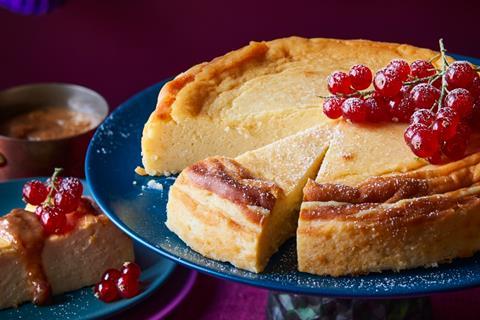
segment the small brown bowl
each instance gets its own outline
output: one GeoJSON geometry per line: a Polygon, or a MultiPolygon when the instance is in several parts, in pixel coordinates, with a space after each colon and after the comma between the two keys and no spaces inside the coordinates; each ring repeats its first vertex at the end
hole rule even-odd
{"type": "Polygon", "coordinates": [[[69,137],[35,141],[11,137],[0,134],[0,181],[17,178],[35,176],[50,176],[56,166],[64,168],[63,174],[68,175],[83,177],[84,173],[84,162],[86,150],[94,131],[107,115],[109,110],[107,102],[101,95],[87,88],[78,85],[55,83],[45,83],[20,86],[8,89],[0,92],[0,126],[2,121],[19,114],[47,107],[69,108],[74,111],[79,111],[91,115],[92,125],[85,131],[69,137]]]}

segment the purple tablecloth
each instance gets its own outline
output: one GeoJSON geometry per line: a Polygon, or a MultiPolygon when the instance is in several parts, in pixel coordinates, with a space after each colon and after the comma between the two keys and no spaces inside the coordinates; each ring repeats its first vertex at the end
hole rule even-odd
{"type": "MultiPolygon", "coordinates": [[[[169,318],[173,320],[195,319],[204,320],[234,319],[239,320],[265,319],[265,310],[268,292],[267,290],[259,289],[249,286],[226,281],[200,274],[194,287],[187,299],[179,306],[169,318]]],[[[477,319],[480,312],[480,289],[476,288],[457,292],[437,294],[432,296],[433,314],[433,319],[437,320],[460,319],[477,319]]]]}

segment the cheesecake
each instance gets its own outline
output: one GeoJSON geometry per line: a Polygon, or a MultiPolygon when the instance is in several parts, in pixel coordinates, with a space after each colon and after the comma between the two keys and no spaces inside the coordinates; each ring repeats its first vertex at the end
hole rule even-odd
{"type": "Polygon", "coordinates": [[[318,183],[310,180],[305,188],[297,233],[298,266],[300,271],[316,274],[337,276],[349,274],[363,274],[388,270],[398,271],[407,268],[435,266],[439,263],[450,261],[455,258],[472,256],[480,247],[480,153],[475,153],[459,161],[440,166],[427,166],[410,172],[389,174],[371,177],[354,186],[338,183],[318,183]]]}
{"type": "Polygon", "coordinates": [[[394,58],[401,58],[409,61],[432,58],[436,52],[402,44],[385,43],[362,40],[310,39],[291,37],[265,42],[252,42],[247,46],[191,68],[164,85],[159,94],[156,107],[144,127],[141,145],[143,166],[147,175],[161,175],[180,171],[189,165],[211,156],[235,157],[245,152],[253,150],[319,124],[332,122],[322,112],[322,96],[328,95],[326,78],[334,70],[346,69],[357,63],[368,64],[373,70],[378,69],[394,58]]]}
{"type": "Polygon", "coordinates": [[[302,190],[308,178],[315,178],[327,148],[331,133],[329,127],[320,125],[288,137],[256,150],[245,153],[235,158],[216,156],[198,162],[184,169],[170,189],[167,207],[167,227],[176,234],[190,247],[203,255],[213,259],[229,262],[239,268],[260,273],[265,267],[271,255],[289,238],[295,234],[299,209],[302,197],[302,190]]]}
{"type": "Polygon", "coordinates": [[[0,269],[3,275],[0,280],[0,308],[16,307],[25,302],[31,301],[40,305],[48,303],[53,295],[71,291],[97,283],[105,271],[110,268],[120,268],[124,262],[134,260],[133,243],[126,235],[113,225],[107,217],[94,211],[93,207],[84,201],[78,210],[81,214],[72,230],[65,234],[46,236],[39,220],[33,212],[21,209],[15,209],[0,218],[0,269]]]}

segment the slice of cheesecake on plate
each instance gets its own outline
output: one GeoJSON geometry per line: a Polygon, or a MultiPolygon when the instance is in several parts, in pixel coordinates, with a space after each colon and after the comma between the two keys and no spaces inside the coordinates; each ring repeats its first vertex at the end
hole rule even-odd
{"type": "Polygon", "coordinates": [[[234,159],[223,157],[211,157],[196,163],[183,170],[170,190],[169,199],[167,206],[167,220],[166,225],[194,250],[210,258],[229,262],[239,268],[260,273],[265,267],[271,255],[276,252],[283,242],[295,234],[299,208],[302,197],[302,189],[308,178],[315,177],[328,146],[330,137],[330,128],[326,126],[319,126],[278,141],[254,151],[247,152],[234,159]]]}
{"type": "Polygon", "coordinates": [[[113,224],[105,215],[90,211],[85,212],[90,206],[82,204],[79,210],[83,210],[82,216],[78,218],[73,229],[66,234],[45,236],[41,223],[34,213],[21,209],[15,209],[6,215],[0,218],[0,269],[3,275],[0,279],[0,308],[17,306],[24,302],[32,301],[38,304],[47,303],[51,296],[74,290],[97,283],[105,271],[110,268],[120,268],[125,261],[134,261],[133,242],[113,224]]]}
{"type": "Polygon", "coordinates": [[[341,136],[350,138],[332,142],[316,181],[309,180],[306,186],[297,229],[297,247],[299,270],[314,274],[338,276],[435,265],[459,257],[470,256],[480,248],[480,189],[478,185],[480,181],[480,149],[472,150],[470,155],[461,160],[439,166],[428,165],[405,150],[407,146],[403,142],[401,125],[388,124],[374,129],[354,126],[338,127],[343,133],[334,132],[333,137],[341,136]]]}
{"type": "Polygon", "coordinates": [[[195,66],[164,85],[159,94],[156,110],[152,113],[144,127],[142,141],[143,164],[147,175],[158,175],[180,171],[195,162],[216,155],[234,157],[249,150],[253,150],[285,137],[322,123],[331,122],[322,112],[322,100],[319,96],[329,95],[326,83],[327,76],[334,70],[345,70],[358,63],[366,64],[374,70],[380,69],[392,59],[399,58],[409,61],[432,58],[436,52],[407,45],[375,42],[362,40],[310,39],[293,37],[264,42],[252,42],[247,46],[205,63],[195,66]]]}

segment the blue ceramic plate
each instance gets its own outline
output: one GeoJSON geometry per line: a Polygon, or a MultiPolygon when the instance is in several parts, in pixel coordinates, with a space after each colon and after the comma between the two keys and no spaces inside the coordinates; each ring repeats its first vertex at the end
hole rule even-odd
{"type": "MultiPolygon", "coordinates": [[[[100,319],[108,317],[133,306],[148,297],[158,289],[169,276],[175,267],[174,263],[161,257],[142,246],[138,244],[135,248],[136,261],[139,263],[143,270],[141,279],[146,285],[142,293],[131,299],[120,300],[112,303],[104,303],[94,297],[91,287],[87,287],[76,291],[60,295],[54,297],[53,304],[49,306],[38,307],[30,303],[24,304],[16,309],[12,308],[3,310],[0,310],[0,319],[15,319],[36,320],[47,319],[51,320],[56,319],[100,319]]],[[[24,203],[21,200],[21,191],[24,183],[31,179],[21,179],[0,183],[0,212],[2,215],[14,208],[24,207],[24,203]]],[[[90,195],[90,191],[84,182],[86,195],[90,195]]]]}
{"type": "MultiPolygon", "coordinates": [[[[141,165],[140,143],[143,126],[155,106],[159,90],[165,82],[161,82],[139,93],[120,106],[99,128],[89,146],[86,165],[86,174],[96,200],[102,208],[117,225],[133,237],[153,250],[181,264],[214,276],[275,290],[331,296],[356,297],[372,297],[418,295],[434,292],[458,289],[480,285],[480,254],[472,258],[455,260],[453,263],[430,269],[420,268],[397,273],[391,272],[352,277],[341,277],[315,276],[297,271],[295,244],[294,240],[289,241],[272,258],[264,273],[256,274],[238,269],[229,264],[216,261],[206,258],[192,250],[165,227],[168,190],[174,181],[175,177],[142,177],[134,173],[135,167],[141,165]],[[156,188],[148,187],[158,184],[156,188]],[[163,190],[158,189],[161,183],[163,190]]],[[[479,65],[480,60],[468,59],[479,65]]]]}

